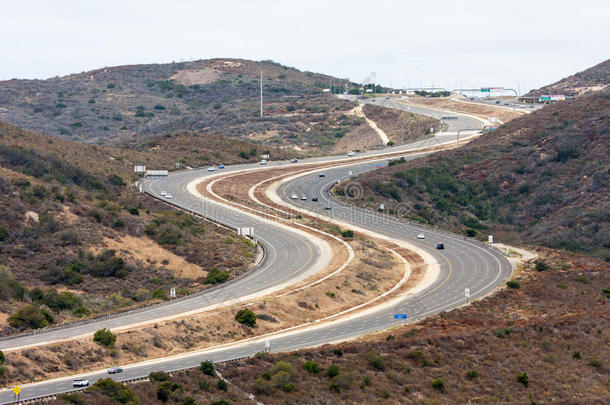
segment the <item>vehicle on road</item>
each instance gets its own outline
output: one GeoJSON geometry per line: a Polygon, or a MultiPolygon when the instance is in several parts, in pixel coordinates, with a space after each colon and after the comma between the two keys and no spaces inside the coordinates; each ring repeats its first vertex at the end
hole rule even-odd
{"type": "Polygon", "coordinates": [[[115,374],[122,373],[123,371],[122,367],[114,366],[112,367],[111,367],[107,370],[108,374],[115,374]]]}
{"type": "Polygon", "coordinates": [[[291,198],[294,199],[298,199],[298,197],[296,193],[292,193],[291,198]]]}
{"type": "Polygon", "coordinates": [[[317,202],[318,200],[318,198],[314,196],[311,201],[313,202],[317,202]]]}
{"type": "Polygon", "coordinates": [[[331,210],[331,207],[327,205],[325,207],[324,205],[324,210],[331,210]]]}
{"type": "Polygon", "coordinates": [[[422,233],[421,233],[417,235],[417,238],[420,239],[425,239],[425,235],[422,233]]]}
{"type": "Polygon", "coordinates": [[[225,168],[224,164],[220,164],[218,167],[218,169],[224,169],[225,168]]]}
{"type": "Polygon", "coordinates": [[[496,101],[495,104],[500,104],[500,101],[496,101]]]}
{"type": "Polygon", "coordinates": [[[174,197],[170,194],[166,194],[165,197],[167,199],[171,199],[174,197]]]}
{"type": "Polygon", "coordinates": [[[347,156],[350,157],[352,157],[356,155],[356,153],[352,151],[348,152],[347,156]]]}
{"type": "Polygon", "coordinates": [[[212,166],[208,168],[209,173],[210,172],[214,172],[215,170],[216,169],[212,166]]]}
{"type": "Polygon", "coordinates": [[[301,199],[302,200],[307,200],[307,198],[305,194],[302,194],[301,199]]]}
{"type": "Polygon", "coordinates": [[[319,176],[320,177],[325,177],[325,174],[324,173],[320,173],[319,176]]]}
{"type": "Polygon", "coordinates": [[[440,250],[445,249],[444,244],[445,243],[440,242],[442,243],[437,243],[436,248],[440,250]]]}
{"type": "Polygon", "coordinates": [[[85,387],[89,386],[89,380],[82,378],[75,378],[72,383],[73,387],[85,387]]]}
{"type": "Polygon", "coordinates": [[[164,196],[168,193],[166,191],[162,191],[159,193],[163,196],[164,196]]]}
{"type": "Polygon", "coordinates": [[[265,165],[267,164],[267,160],[266,159],[262,159],[259,163],[261,165],[265,165]]]}
{"type": "Polygon", "coordinates": [[[299,161],[295,158],[291,158],[293,159],[290,159],[290,163],[296,163],[299,161]]]}

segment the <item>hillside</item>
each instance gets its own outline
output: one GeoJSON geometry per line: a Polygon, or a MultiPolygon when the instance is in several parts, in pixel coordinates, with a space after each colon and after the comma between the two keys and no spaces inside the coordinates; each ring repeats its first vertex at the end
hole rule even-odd
{"type": "MultiPolygon", "coordinates": [[[[140,404],[205,404],[254,403],[248,395],[265,404],[467,404],[489,404],[494,403],[541,404],[549,402],[602,405],[609,395],[608,374],[610,369],[609,334],[607,327],[610,293],[607,287],[610,275],[601,260],[555,252],[542,252],[545,259],[528,265],[517,278],[517,288],[505,288],[490,297],[457,310],[351,342],[288,353],[265,355],[216,366],[227,383],[198,369],[175,372],[171,377],[160,373],[151,374],[151,381],[118,387],[138,397],[140,404]]],[[[95,386],[87,390],[56,401],[51,404],[79,403],[114,404],[112,391],[95,386]]]]}
{"type": "Polygon", "coordinates": [[[143,161],[156,157],[143,154],[127,156],[121,151],[43,136],[0,122],[0,280],[0,334],[106,313],[165,299],[171,287],[176,287],[179,295],[207,287],[207,273],[215,267],[232,277],[246,270],[256,254],[256,248],[230,231],[189,217],[137,192],[130,184],[135,180],[131,161],[143,161]]]}
{"type": "Polygon", "coordinates": [[[41,80],[12,80],[0,82],[0,120],[43,134],[98,144],[123,144],[138,149],[145,147],[156,138],[193,131],[204,137],[213,135],[264,143],[268,147],[287,147],[296,146],[302,149],[329,149],[340,139],[365,123],[362,119],[342,115],[354,105],[322,91],[331,81],[342,88],[349,82],[324,75],[300,71],[270,61],[260,62],[232,59],[212,59],[188,62],[110,67],[72,75],[41,80]],[[263,71],[263,90],[265,97],[265,117],[259,117],[259,73],[263,71]]]}
{"type": "MultiPolygon", "coordinates": [[[[491,233],[499,240],[560,248],[591,254],[610,260],[610,219],[608,212],[610,173],[609,137],[610,91],[591,93],[575,99],[549,106],[525,116],[517,118],[461,148],[409,162],[394,162],[393,166],[359,176],[355,179],[363,188],[362,198],[349,202],[376,209],[382,201],[391,212],[409,219],[484,238],[491,233]]],[[[336,194],[343,194],[340,189],[335,189],[336,194]]]]}
{"type": "Polygon", "coordinates": [[[608,87],[610,80],[610,58],[590,68],[560,80],[552,84],[543,87],[539,89],[530,91],[526,96],[535,97],[545,94],[563,94],[569,96],[578,96],[590,91],[601,90],[608,87]]]}

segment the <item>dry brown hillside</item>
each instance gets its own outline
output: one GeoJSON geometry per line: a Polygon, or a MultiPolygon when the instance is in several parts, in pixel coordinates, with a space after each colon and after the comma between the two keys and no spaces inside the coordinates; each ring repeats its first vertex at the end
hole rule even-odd
{"type": "Polygon", "coordinates": [[[575,99],[555,104],[515,119],[459,149],[440,153],[421,159],[402,163],[395,161],[391,167],[364,174],[356,178],[363,188],[363,197],[349,202],[374,209],[383,201],[391,212],[408,219],[442,227],[484,238],[489,234],[517,243],[540,245],[589,253],[610,260],[610,220],[608,206],[610,195],[610,135],[609,130],[610,108],[610,91],[591,93],[575,99]]]}
{"type": "Polygon", "coordinates": [[[564,94],[570,96],[578,96],[590,91],[601,90],[608,87],[610,80],[610,58],[590,68],[560,80],[554,83],[530,92],[525,96],[539,96],[542,94],[564,94]]]}
{"type": "Polygon", "coordinates": [[[88,145],[40,135],[0,122],[0,268],[0,335],[30,328],[37,328],[79,317],[92,316],[166,299],[170,287],[177,287],[179,296],[205,287],[209,271],[215,267],[229,278],[246,270],[257,250],[246,240],[235,236],[233,232],[193,218],[139,193],[131,185],[134,179],[132,161],[146,161],[147,154],[124,153],[115,149],[88,145]]]}

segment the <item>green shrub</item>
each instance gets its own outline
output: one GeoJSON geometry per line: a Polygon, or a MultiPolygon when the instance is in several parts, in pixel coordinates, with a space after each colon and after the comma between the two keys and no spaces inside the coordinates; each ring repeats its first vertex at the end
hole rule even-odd
{"type": "Polygon", "coordinates": [[[524,373],[519,373],[516,378],[516,381],[522,384],[527,387],[529,384],[529,378],[527,374],[528,373],[522,372],[524,373]]]}
{"type": "Polygon", "coordinates": [[[168,401],[170,397],[170,393],[169,389],[165,386],[161,385],[157,387],[156,392],[157,399],[164,403],[168,401]]]}
{"type": "Polygon", "coordinates": [[[195,405],[196,403],[195,398],[191,396],[188,396],[184,398],[183,403],[185,405],[195,405]]]}
{"type": "Polygon", "coordinates": [[[335,349],[333,350],[333,354],[335,354],[337,356],[341,357],[343,355],[343,351],[340,349],[335,349]]]}
{"type": "Polygon", "coordinates": [[[204,281],[205,284],[218,284],[223,282],[229,279],[229,274],[227,271],[221,270],[216,269],[218,268],[213,267],[208,273],[205,278],[204,281]]]}
{"type": "Polygon", "coordinates": [[[28,328],[37,329],[45,327],[53,322],[53,318],[49,312],[34,304],[30,304],[20,308],[17,312],[13,313],[8,319],[9,325],[16,328],[28,328]]]}
{"type": "Polygon", "coordinates": [[[338,365],[334,364],[332,364],[328,367],[326,375],[330,378],[332,378],[338,375],[340,370],[338,365]]]}
{"type": "Polygon", "coordinates": [[[347,229],[349,230],[344,230],[341,232],[341,236],[345,238],[352,238],[354,237],[354,233],[353,230],[347,229]]]}
{"type": "Polygon", "coordinates": [[[223,399],[219,399],[212,402],[211,405],[229,405],[229,402],[227,400],[223,399]]]}
{"type": "Polygon", "coordinates": [[[215,367],[213,362],[208,360],[201,362],[199,369],[201,371],[205,374],[211,376],[215,375],[215,367]]]}
{"type": "Polygon", "coordinates": [[[370,351],[366,353],[366,358],[369,364],[378,370],[384,370],[385,368],[385,358],[377,353],[373,351],[370,351]]]}
{"type": "Polygon", "coordinates": [[[580,359],[581,357],[581,353],[578,351],[574,351],[572,355],[573,358],[576,359],[580,359]]]}
{"type": "Polygon", "coordinates": [[[335,293],[331,291],[326,291],[325,294],[326,295],[331,298],[335,298],[335,293]]]}
{"type": "Polygon", "coordinates": [[[575,277],[575,281],[576,281],[583,284],[588,284],[589,282],[589,281],[586,277],[582,275],[579,275],[575,277]]]}
{"type": "Polygon", "coordinates": [[[441,379],[437,379],[433,381],[432,380],[431,387],[441,392],[444,392],[445,390],[445,384],[443,380],[441,379]]]}
{"type": "Polygon", "coordinates": [[[252,311],[248,309],[242,309],[237,312],[235,316],[235,320],[241,324],[245,325],[249,327],[254,327],[256,323],[256,318],[257,320],[256,314],[252,311]]]}
{"type": "Polygon", "coordinates": [[[99,330],[94,333],[93,341],[98,344],[105,347],[109,348],[113,348],[117,338],[108,328],[104,328],[99,330]]]}
{"type": "Polygon", "coordinates": [[[466,232],[466,236],[471,237],[475,237],[477,235],[477,231],[475,229],[469,228],[464,232],[466,232]]]}
{"type": "Polygon", "coordinates": [[[367,375],[368,376],[364,376],[362,380],[364,385],[366,386],[370,386],[372,382],[372,381],[371,377],[367,375]]]}
{"type": "Polygon", "coordinates": [[[130,387],[122,383],[114,381],[110,378],[104,378],[92,385],[91,390],[100,392],[107,396],[113,400],[124,404],[137,405],[140,403],[139,397],[130,389],[130,387]]]}
{"type": "Polygon", "coordinates": [[[5,356],[3,352],[4,351],[0,351],[0,365],[3,365],[5,362],[5,356]]]}
{"type": "Polygon", "coordinates": [[[338,384],[334,383],[331,383],[329,387],[330,390],[338,393],[340,392],[340,388],[338,384]]]}
{"type": "Polygon", "coordinates": [[[218,380],[216,386],[218,390],[227,391],[228,387],[227,382],[223,379],[222,378],[218,380]]]}
{"type": "Polygon", "coordinates": [[[318,363],[313,361],[306,361],[304,364],[304,369],[310,373],[315,374],[319,373],[321,370],[321,369],[318,363]]]}
{"type": "Polygon", "coordinates": [[[514,280],[509,280],[511,281],[507,281],[506,284],[510,289],[518,289],[520,288],[520,284],[519,282],[514,280]]]}
{"type": "Polygon", "coordinates": [[[468,370],[466,374],[467,378],[471,379],[471,380],[476,378],[479,377],[479,372],[475,370],[468,370]]]}

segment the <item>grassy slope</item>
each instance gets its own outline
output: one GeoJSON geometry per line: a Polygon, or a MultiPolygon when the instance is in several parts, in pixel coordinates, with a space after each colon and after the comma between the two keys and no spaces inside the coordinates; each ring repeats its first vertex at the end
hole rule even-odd
{"type": "MultiPolygon", "coordinates": [[[[132,183],[132,168],[120,151],[42,136],[0,122],[0,192],[3,197],[0,203],[0,264],[8,267],[18,282],[28,289],[33,287],[69,289],[77,294],[86,308],[95,312],[113,311],[123,307],[140,305],[151,299],[153,290],[168,291],[170,287],[182,287],[180,294],[201,287],[205,272],[214,266],[227,270],[233,275],[243,271],[252,260],[255,250],[228,231],[208,223],[192,220],[187,216],[138,193],[126,184],[132,183]],[[89,257],[91,252],[104,250],[103,238],[119,241],[124,237],[132,237],[132,246],[116,253],[125,260],[125,275],[104,277],[94,275],[102,257],[89,257]],[[198,276],[188,277],[179,276],[171,265],[162,261],[182,258],[201,268],[198,276]],[[147,259],[138,252],[147,245],[158,252],[158,259],[147,259]],[[32,211],[39,215],[39,222],[25,220],[26,211],[32,211]],[[109,300],[111,293],[117,293],[109,300]]],[[[0,310],[8,315],[24,304],[9,287],[0,301],[0,310]]],[[[57,322],[74,317],[73,309],[53,313],[57,322]]],[[[3,333],[14,331],[4,323],[3,333]]]]}
{"type": "Polygon", "coordinates": [[[517,119],[457,150],[440,153],[427,158],[397,165],[357,177],[364,190],[364,196],[353,203],[373,207],[382,201],[397,215],[459,231],[475,230],[482,238],[489,233],[507,240],[585,252],[610,259],[610,223],[607,207],[609,194],[610,172],[608,121],[610,109],[610,93],[602,92],[559,103],[517,119]]]}
{"type": "MultiPolygon", "coordinates": [[[[537,272],[531,264],[519,275],[520,289],[505,289],[490,297],[464,308],[425,320],[416,325],[402,327],[358,341],[291,353],[263,356],[219,367],[223,376],[243,391],[254,394],[265,404],[309,404],[332,403],[359,404],[385,403],[460,404],[471,402],[479,404],[502,403],[545,403],[551,399],[563,403],[602,404],[609,395],[608,372],[610,368],[609,336],[608,325],[610,291],[603,289],[610,280],[605,263],[597,259],[551,252],[545,261],[551,269],[537,272]],[[317,374],[304,370],[305,361],[315,361],[321,369],[317,374]],[[327,373],[333,364],[338,367],[338,375],[330,378],[327,373]],[[528,386],[516,380],[520,373],[527,373],[528,386]],[[441,379],[445,385],[442,391],[433,387],[432,382],[441,379]]],[[[214,381],[195,368],[174,374],[172,381],[182,385],[169,404],[180,404],[188,395],[200,401],[221,398],[243,401],[244,395],[232,389],[228,395],[211,387],[207,392],[199,388],[199,381],[204,380],[214,385],[214,381]]],[[[143,403],[154,403],[156,388],[161,384],[148,382],[130,386],[143,403]]],[[[81,398],[88,402],[97,401],[100,394],[83,393],[81,398]]]]}
{"type": "Polygon", "coordinates": [[[136,149],[148,148],[157,137],[180,132],[195,132],[203,136],[218,135],[258,142],[264,141],[267,146],[299,146],[303,148],[328,149],[340,138],[357,126],[363,124],[362,119],[343,123],[340,115],[354,105],[321,92],[331,79],[340,86],[347,82],[324,75],[301,71],[271,62],[259,62],[229,59],[213,59],[192,62],[111,67],[83,73],[43,80],[13,80],[0,82],[0,119],[41,133],[94,143],[124,143],[136,149]],[[262,70],[264,75],[265,117],[259,118],[259,74],[262,70]]]}

